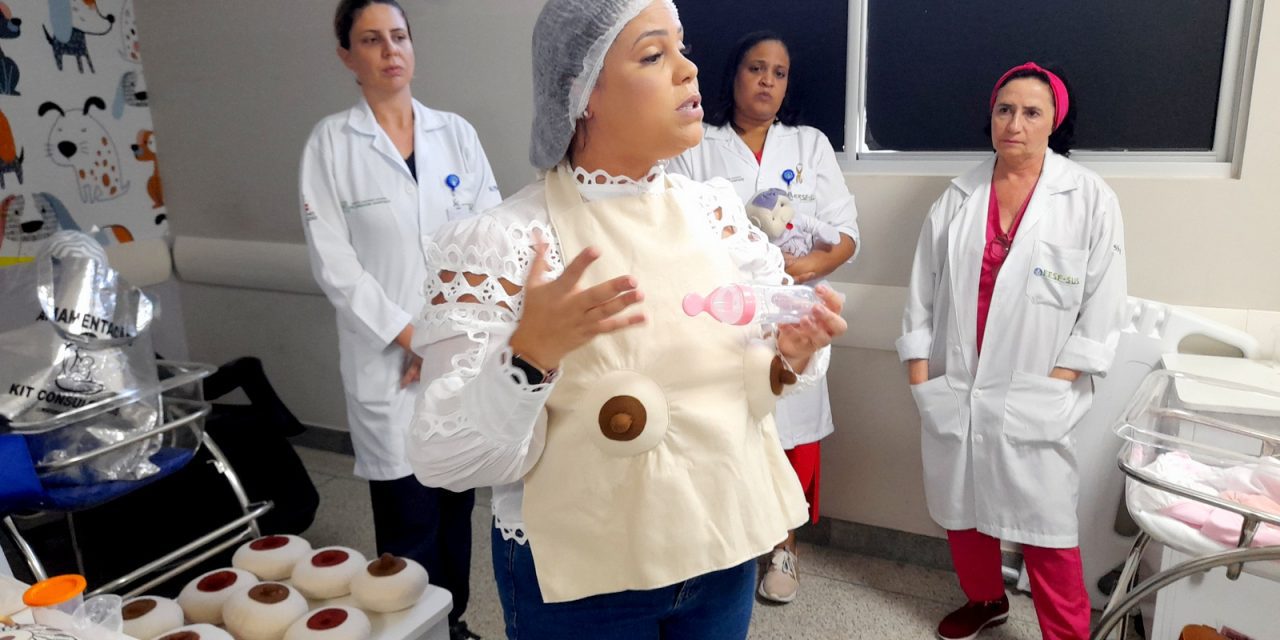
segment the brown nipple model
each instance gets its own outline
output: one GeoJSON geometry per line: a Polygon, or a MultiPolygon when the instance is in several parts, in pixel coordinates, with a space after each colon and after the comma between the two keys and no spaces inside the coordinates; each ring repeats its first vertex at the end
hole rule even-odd
{"type": "Polygon", "coordinates": [[[151,599],[139,599],[131,602],[122,608],[122,619],[128,621],[140,618],[156,608],[156,601],[151,599]]]}
{"type": "Polygon", "coordinates": [[[780,396],[785,386],[797,383],[797,376],[786,368],[780,356],[776,356],[773,360],[770,367],[770,385],[773,393],[780,396]]]}
{"type": "Polygon", "coordinates": [[[250,589],[248,593],[249,598],[257,602],[264,604],[276,604],[286,600],[289,594],[289,590],[286,586],[275,583],[265,583],[254,586],[250,589]]]}
{"type": "Polygon", "coordinates": [[[367,567],[367,571],[371,576],[378,577],[387,577],[395,575],[402,571],[408,566],[404,559],[392,555],[388,553],[384,553],[376,560],[370,563],[367,567]]]}
{"type": "Polygon", "coordinates": [[[631,396],[615,396],[604,403],[599,413],[598,421],[602,434],[611,440],[620,441],[629,441],[635,439],[644,431],[647,420],[647,412],[643,404],[637,399],[631,396]]]}

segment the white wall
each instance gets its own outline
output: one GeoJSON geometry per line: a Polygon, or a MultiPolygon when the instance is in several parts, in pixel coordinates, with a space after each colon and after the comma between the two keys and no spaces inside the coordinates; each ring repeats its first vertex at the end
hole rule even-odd
{"type": "MultiPolygon", "coordinates": [[[[301,243],[295,189],[298,154],[311,125],[323,115],[346,108],[358,97],[350,76],[337,61],[330,28],[332,0],[228,0],[206,3],[135,0],[144,39],[153,115],[165,158],[163,168],[172,228],[177,235],[301,243]]],[[[1240,179],[1109,178],[1121,199],[1127,227],[1131,294],[1177,304],[1234,309],[1241,319],[1251,310],[1280,310],[1280,117],[1280,13],[1265,14],[1240,179]]],[[[823,512],[833,517],[922,533],[938,532],[924,513],[915,412],[893,353],[879,348],[896,331],[895,314],[869,309],[846,346],[837,350],[830,379],[838,432],[825,443],[823,512]]],[[[529,37],[540,0],[437,0],[405,3],[415,32],[418,66],[415,94],[430,106],[460,112],[477,127],[504,193],[509,195],[532,176],[526,160],[531,101],[529,37]]],[[[331,314],[321,298],[200,285],[183,291],[193,357],[216,360],[251,352],[263,357],[285,398],[310,422],[340,427],[343,421],[331,314]]],[[[837,273],[836,280],[867,285],[905,286],[916,233],[930,202],[946,187],[947,177],[855,175],[848,180],[858,199],[865,247],[858,263],[837,273]]],[[[1151,110],[1177,96],[1152,97],[1151,110]]]]}

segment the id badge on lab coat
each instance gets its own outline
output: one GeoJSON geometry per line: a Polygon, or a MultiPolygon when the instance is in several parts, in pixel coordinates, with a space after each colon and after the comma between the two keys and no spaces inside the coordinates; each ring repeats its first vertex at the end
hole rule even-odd
{"type": "Polygon", "coordinates": [[[469,204],[461,204],[455,203],[446,209],[447,221],[454,221],[470,217],[475,213],[473,206],[469,204]]]}

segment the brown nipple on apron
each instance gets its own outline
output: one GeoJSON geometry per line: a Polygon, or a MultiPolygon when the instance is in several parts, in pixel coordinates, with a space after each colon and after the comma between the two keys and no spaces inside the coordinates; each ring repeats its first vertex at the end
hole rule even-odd
{"type": "Polygon", "coordinates": [[[631,396],[614,396],[604,403],[599,413],[598,420],[602,434],[611,440],[620,441],[631,441],[644,431],[647,419],[647,412],[642,402],[631,396]]]}
{"type": "Polygon", "coordinates": [[[795,373],[787,369],[782,360],[781,356],[775,356],[770,366],[770,387],[775,396],[780,396],[786,386],[795,384],[798,378],[795,373]]]}

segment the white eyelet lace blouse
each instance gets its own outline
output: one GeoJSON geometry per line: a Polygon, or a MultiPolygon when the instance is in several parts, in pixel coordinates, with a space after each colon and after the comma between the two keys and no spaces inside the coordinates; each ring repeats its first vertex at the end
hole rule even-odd
{"type": "MultiPolygon", "coordinates": [[[[425,285],[426,306],[415,327],[414,347],[423,357],[422,379],[428,383],[419,398],[406,443],[409,462],[423,484],[456,490],[493,485],[494,520],[504,539],[525,543],[522,513],[523,477],[541,456],[546,424],[544,405],[555,383],[555,376],[531,386],[520,369],[510,364],[509,339],[520,317],[524,283],[534,254],[533,244],[548,243],[547,259],[554,277],[563,271],[564,261],[546,210],[545,182],[532,183],[488,212],[444,226],[433,236],[427,248],[428,276],[425,285]]],[[[718,231],[747,282],[789,285],[781,252],[747,220],[743,205],[730,184],[721,178],[702,184],[677,175],[667,175],[660,164],[641,180],[573,170],[582,196],[589,201],[665,190],[668,177],[673,188],[692,190],[701,206],[688,215],[718,231]]],[[[818,352],[789,392],[813,384],[826,372],[830,348],[818,352]]]]}

